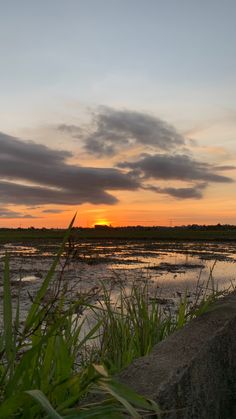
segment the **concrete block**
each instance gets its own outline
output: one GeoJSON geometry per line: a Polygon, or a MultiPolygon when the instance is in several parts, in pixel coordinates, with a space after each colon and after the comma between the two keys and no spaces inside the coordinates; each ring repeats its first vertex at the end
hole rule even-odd
{"type": "Polygon", "coordinates": [[[172,335],[162,342],[156,345],[150,355],[136,360],[126,369],[118,375],[118,380],[128,385],[141,394],[158,402],[162,410],[171,410],[164,415],[162,419],[231,419],[236,418],[236,412],[234,408],[236,404],[236,293],[234,292],[212,305],[209,311],[198,318],[193,320],[182,329],[172,335]]]}

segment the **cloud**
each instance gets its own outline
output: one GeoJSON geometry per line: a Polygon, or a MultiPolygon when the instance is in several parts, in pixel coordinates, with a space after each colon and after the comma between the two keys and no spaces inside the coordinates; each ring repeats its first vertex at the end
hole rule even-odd
{"type": "Polygon", "coordinates": [[[57,126],[57,128],[58,130],[65,133],[69,133],[71,135],[76,138],[83,135],[83,129],[77,126],[78,125],[66,124],[61,124],[57,126]]]}
{"type": "Polygon", "coordinates": [[[43,210],[42,212],[48,214],[59,214],[64,212],[64,210],[54,209],[45,209],[47,210],[43,210]]]}
{"type": "Polygon", "coordinates": [[[211,164],[200,162],[187,155],[159,154],[149,155],[151,154],[142,154],[137,161],[128,161],[119,163],[117,167],[122,168],[131,169],[130,174],[132,176],[141,176],[145,179],[173,180],[190,181],[216,182],[219,183],[230,183],[234,181],[231,178],[217,174],[216,171],[217,168],[211,164]]]}
{"type": "Polygon", "coordinates": [[[121,147],[127,148],[136,145],[150,146],[155,149],[166,150],[172,150],[178,146],[183,146],[185,142],[184,138],[179,134],[173,126],[158,118],[145,113],[125,110],[119,110],[103,107],[93,117],[92,125],[95,129],[88,134],[86,131],[83,136],[81,128],[74,125],[68,125],[64,124],[59,126],[58,129],[64,132],[67,132],[74,137],[83,138],[85,148],[87,152],[97,156],[112,156],[119,152],[121,147]]]}
{"type": "Polygon", "coordinates": [[[5,203],[31,205],[58,204],[65,205],[75,205],[87,202],[95,204],[115,204],[118,199],[109,192],[116,190],[135,190],[139,188],[139,181],[127,175],[118,169],[112,168],[102,168],[84,167],[77,165],[71,165],[67,163],[66,159],[71,157],[71,153],[66,151],[54,150],[42,145],[31,142],[26,142],[5,134],[0,134],[0,202],[5,203]]]}
{"type": "Polygon", "coordinates": [[[18,212],[10,210],[6,208],[1,208],[0,211],[0,218],[8,219],[23,218],[37,218],[33,216],[32,215],[18,212]]]}
{"type": "Polygon", "coordinates": [[[43,145],[35,143],[31,141],[21,141],[14,137],[0,132],[1,159],[2,160],[6,160],[10,157],[11,161],[20,162],[26,162],[35,161],[36,155],[39,160],[42,166],[47,166],[50,164],[58,164],[62,163],[67,158],[72,156],[71,152],[65,151],[61,151],[59,150],[55,151],[43,145]]]}
{"type": "Polygon", "coordinates": [[[27,210],[31,210],[40,209],[43,207],[39,206],[27,206],[27,210]]]}
{"type": "MultiPolygon", "coordinates": [[[[9,204],[24,205],[31,207],[46,205],[79,205],[85,203],[114,205],[118,202],[114,191],[135,191],[141,189],[149,189],[161,194],[166,194],[179,199],[201,198],[205,188],[210,182],[227,183],[233,182],[231,178],[223,175],[223,171],[232,169],[232,166],[216,166],[198,161],[186,154],[180,154],[184,141],[174,128],[159,119],[136,112],[105,110],[97,116],[97,127],[93,135],[88,138],[87,147],[94,140],[98,148],[94,148],[95,153],[100,152],[101,148],[105,147],[105,153],[114,153],[117,147],[126,142],[128,136],[129,145],[144,144],[162,149],[162,153],[148,154],[140,154],[135,160],[120,162],[116,168],[105,168],[87,167],[69,163],[68,159],[74,156],[71,152],[60,150],[53,150],[46,146],[29,141],[24,141],[0,132],[0,203],[5,206],[9,204]],[[158,180],[177,180],[185,182],[184,187],[177,188],[170,185],[163,187],[156,185],[158,180]],[[114,132],[113,140],[109,144],[109,135],[114,132]],[[102,142],[102,132],[107,132],[107,136],[102,142]],[[149,186],[149,182],[155,184],[149,186]],[[111,147],[110,152],[107,148],[111,147]],[[116,143],[113,142],[116,137],[116,143]]],[[[15,213],[15,217],[27,217],[23,214],[4,209],[9,216],[15,213]]],[[[57,209],[46,209],[42,212],[54,214],[62,212],[57,209]]],[[[71,131],[75,131],[76,127],[71,125],[71,131]]]]}
{"type": "Polygon", "coordinates": [[[163,188],[154,186],[153,185],[145,186],[144,189],[152,190],[152,191],[163,194],[169,195],[175,198],[180,199],[201,199],[203,195],[203,190],[207,187],[207,183],[201,183],[203,184],[198,184],[191,187],[184,187],[180,188],[168,187],[163,188]]]}
{"type": "Polygon", "coordinates": [[[232,170],[235,170],[236,168],[236,166],[230,165],[225,165],[221,166],[213,166],[214,170],[217,171],[225,171],[230,170],[228,171],[232,170]]]}

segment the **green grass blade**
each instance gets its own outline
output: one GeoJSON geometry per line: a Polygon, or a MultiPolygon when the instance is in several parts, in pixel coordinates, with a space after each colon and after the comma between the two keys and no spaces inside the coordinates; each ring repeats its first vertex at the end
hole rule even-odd
{"type": "Polygon", "coordinates": [[[21,282],[19,285],[19,289],[17,299],[16,311],[15,316],[15,328],[16,334],[19,328],[20,322],[20,300],[21,286],[21,282]]]}
{"type": "Polygon", "coordinates": [[[186,322],[186,317],[187,303],[187,299],[185,295],[185,298],[182,300],[180,302],[177,315],[177,323],[176,328],[177,330],[183,327],[186,322]]]}
{"type": "Polygon", "coordinates": [[[45,396],[40,390],[30,390],[25,392],[28,394],[35,400],[40,404],[44,411],[48,414],[50,418],[55,419],[63,419],[63,417],[62,416],[58,414],[49,401],[45,396]]]}
{"type": "Polygon", "coordinates": [[[43,347],[49,340],[52,336],[57,334],[60,326],[62,324],[62,320],[60,319],[51,326],[50,330],[48,330],[46,335],[42,336],[36,344],[35,344],[23,354],[16,367],[13,375],[7,384],[6,389],[6,394],[11,395],[17,388],[22,390],[26,390],[32,378],[35,378],[35,370],[32,376],[28,373],[31,369],[35,359],[41,356],[41,352],[43,347]]]}
{"type": "Polygon", "coordinates": [[[20,323],[20,303],[21,285],[21,281],[19,281],[19,287],[17,299],[16,306],[16,310],[14,324],[14,348],[15,352],[14,354],[14,358],[16,357],[17,349],[17,335],[19,331],[20,323]]]}
{"type": "Polygon", "coordinates": [[[97,322],[94,327],[93,326],[90,330],[78,344],[77,346],[77,350],[78,350],[84,346],[86,342],[93,338],[95,334],[100,328],[102,325],[102,320],[101,320],[97,322]]]}
{"type": "Polygon", "coordinates": [[[25,331],[29,330],[32,325],[37,318],[37,314],[39,310],[39,305],[46,293],[51,280],[54,274],[59,261],[63,252],[65,248],[66,243],[71,233],[71,230],[73,226],[74,221],[76,217],[76,214],[75,214],[67,230],[62,243],[56,257],[51,266],[45,278],[41,287],[38,292],[30,309],[25,322],[25,331]]]}
{"type": "Polygon", "coordinates": [[[12,364],[14,357],[13,337],[12,316],[12,308],[11,293],[10,286],[9,263],[9,257],[7,253],[5,256],[4,277],[4,281],[3,288],[4,286],[3,305],[3,312],[4,330],[4,334],[5,350],[8,363],[11,370],[12,364]]]}
{"type": "Polygon", "coordinates": [[[130,404],[136,407],[137,408],[145,410],[154,412],[161,415],[161,411],[159,407],[154,401],[150,401],[142,396],[138,394],[131,388],[127,386],[126,385],[112,379],[113,378],[109,378],[106,380],[102,380],[102,386],[106,386],[109,393],[112,390],[113,397],[117,398],[118,394],[120,398],[124,399],[130,404]]]}
{"type": "Polygon", "coordinates": [[[131,416],[134,419],[141,419],[141,415],[138,412],[129,402],[125,397],[115,390],[113,383],[109,382],[110,381],[101,380],[98,384],[101,389],[112,396],[112,397],[124,406],[124,407],[131,416]]]}

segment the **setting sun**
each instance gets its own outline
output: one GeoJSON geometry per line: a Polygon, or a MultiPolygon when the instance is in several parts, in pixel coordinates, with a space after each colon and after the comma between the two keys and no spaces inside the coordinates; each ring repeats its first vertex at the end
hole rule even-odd
{"type": "Polygon", "coordinates": [[[93,224],[92,226],[94,227],[95,225],[104,226],[110,226],[111,224],[111,222],[104,218],[98,218],[93,224]]]}

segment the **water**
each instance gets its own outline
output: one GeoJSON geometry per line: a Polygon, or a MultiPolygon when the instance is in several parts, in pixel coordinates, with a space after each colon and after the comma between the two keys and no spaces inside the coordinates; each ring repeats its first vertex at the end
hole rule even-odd
{"type": "Polygon", "coordinates": [[[93,265],[96,271],[98,264],[105,264],[108,271],[111,270],[121,274],[125,274],[130,277],[135,279],[141,272],[149,277],[149,279],[156,282],[183,288],[194,286],[199,277],[205,282],[209,277],[211,270],[214,264],[213,275],[217,286],[222,289],[230,285],[236,278],[236,243],[186,242],[140,241],[124,242],[110,241],[104,245],[103,242],[89,242],[82,245],[78,251],[78,255],[88,263],[93,265]]]}
{"type": "MultiPolygon", "coordinates": [[[[174,298],[178,297],[186,292],[190,294],[195,292],[197,281],[207,284],[212,268],[214,267],[212,274],[214,281],[210,281],[208,285],[220,290],[228,288],[236,279],[236,242],[192,242],[142,241],[95,240],[76,243],[73,252],[73,257],[67,265],[63,277],[69,284],[71,299],[81,292],[88,292],[99,287],[101,281],[108,287],[112,286],[115,292],[116,284],[121,282],[127,286],[134,281],[141,282],[148,280],[152,287],[158,287],[163,298],[174,298]]],[[[23,307],[26,311],[29,303],[29,295],[34,296],[51,264],[58,247],[58,243],[37,243],[31,244],[24,243],[18,244],[10,243],[0,246],[0,274],[3,269],[3,260],[6,250],[10,255],[10,262],[13,293],[13,299],[17,297],[20,282],[22,298],[24,302],[23,307]]],[[[63,264],[63,260],[57,268],[58,276],[63,264]]],[[[0,286],[0,297],[2,293],[2,286],[0,286]]]]}

